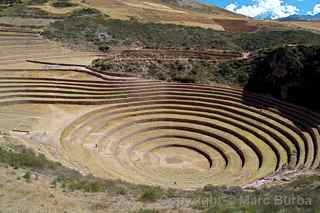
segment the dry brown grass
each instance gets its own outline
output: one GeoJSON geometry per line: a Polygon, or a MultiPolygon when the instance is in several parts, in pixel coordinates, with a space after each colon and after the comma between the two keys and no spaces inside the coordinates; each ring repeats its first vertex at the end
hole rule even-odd
{"type": "Polygon", "coordinates": [[[188,9],[180,8],[173,5],[164,4],[161,1],[153,0],[140,1],[132,0],[121,1],[115,0],[106,1],[102,0],[86,0],[79,3],[83,6],[87,6],[94,7],[109,15],[113,18],[122,19],[127,19],[130,17],[135,17],[141,21],[148,22],[171,23],[176,24],[180,24],[190,26],[197,26],[219,30],[223,30],[223,27],[215,22],[213,19],[222,17],[227,18],[234,18],[247,19],[242,16],[234,14],[218,8],[214,9],[215,13],[201,13],[192,11],[188,9]]]}
{"type": "MultiPolygon", "coordinates": [[[[295,26],[273,21],[255,21],[241,15],[235,14],[220,8],[208,5],[201,5],[202,9],[208,7],[212,12],[196,12],[194,10],[178,7],[170,4],[166,4],[159,0],[147,0],[145,1],[129,0],[122,1],[118,0],[110,0],[106,1],[102,0],[76,0],[73,2],[78,3],[80,7],[93,7],[111,16],[112,18],[125,20],[133,17],[143,22],[169,23],[190,26],[195,26],[223,31],[248,32],[259,30],[269,30],[283,28],[295,28],[295,26]]],[[[194,5],[194,9],[198,9],[199,5],[194,5]]]]}
{"type": "Polygon", "coordinates": [[[290,27],[302,28],[307,29],[319,31],[320,29],[320,21],[308,22],[298,21],[300,22],[283,22],[286,24],[290,27]]]}
{"type": "Polygon", "coordinates": [[[23,32],[0,32],[0,44],[2,47],[0,50],[0,69],[4,69],[27,68],[46,68],[46,66],[36,64],[28,63],[27,60],[42,60],[50,62],[61,63],[66,63],[88,65],[95,58],[94,53],[83,52],[69,49],[64,47],[60,44],[45,39],[40,36],[39,33],[27,33],[23,32]]]}
{"type": "Polygon", "coordinates": [[[118,0],[110,0],[106,1],[102,0],[73,0],[72,2],[78,6],[65,8],[55,8],[49,3],[42,5],[30,6],[33,7],[39,8],[53,14],[67,14],[77,9],[92,7],[97,9],[113,18],[126,20],[133,17],[142,22],[169,23],[188,26],[194,26],[213,29],[221,31],[246,32],[256,31],[261,29],[266,30],[282,28],[303,28],[316,30],[320,27],[318,23],[299,22],[286,23],[270,21],[255,21],[241,15],[235,14],[220,8],[209,5],[195,5],[194,8],[197,9],[209,8],[212,12],[197,12],[194,10],[183,8],[170,4],[166,4],[159,0],[147,0],[145,1],[129,0],[122,1],[118,0]]]}

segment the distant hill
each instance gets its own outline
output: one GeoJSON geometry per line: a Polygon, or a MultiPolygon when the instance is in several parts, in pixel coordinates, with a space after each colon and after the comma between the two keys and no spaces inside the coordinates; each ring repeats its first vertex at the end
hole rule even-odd
{"type": "Polygon", "coordinates": [[[239,14],[236,14],[227,10],[217,7],[211,4],[209,5],[210,4],[199,3],[199,1],[195,0],[161,0],[162,3],[174,5],[178,7],[196,12],[207,14],[215,15],[217,16],[230,17],[234,18],[235,17],[245,18],[246,17],[239,14]]]}
{"type": "MultiPolygon", "coordinates": [[[[142,19],[144,15],[148,15],[148,12],[160,12],[164,14],[189,14],[192,12],[199,13],[203,15],[208,15],[211,17],[236,18],[246,18],[245,16],[231,12],[227,10],[212,5],[200,3],[199,1],[195,0],[148,0],[144,1],[132,0],[108,0],[107,3],[110,8],[110,9],[119,11],[123,10],[122,12],[118,13],[118,15],[130,15],[128,16],[140,15],[142,19]],[[126,12],[123,9],[129,10],[126,12]],[[141,14],[141,11],[146,12],[141,14]]],[[[100,4],[102,5],[104,1],[94,0],[87,0],[86,3],[93,5],[100,4]]],[[[104,7],[107,9],[109,7],[104,7]]]]}
{"type": "Polygon", "coordinates": [[[135,0],[85,0],[84,5],[98,9],[116,19],[127,19],[134,18],[141,22],[149,22],[166,23],[181,24],[191,26],[196,26],[214,29],[217,30],[224,30],[224,27],[219,23],[214,20],[217,19],[234,19],[247,20],[248,18],[242,15],[236,14],[221,8],[219,8],[213,5],[202,4],[194,0],[147,0],[143,1],[135,0]]]}
{"type": "Polygon", "coordinates": [[[313,15],[294,15],[279,19],[277,20],[282,21],[320,21],[320,13],[313,15]]]}
{"type": "MultiPolygon", "coordinates": [[[[7,2],[14,2],[9,5],[0,2],[0,24],[8,24],[7,17],[20,17],[24,18],[24,24],[29,25],[27,18],[60,19],[66,17],[76,10],[89,8],[98,10],[112,19],[125,20],[133,20],[142,23],[151,23],[172,24],[207,28],[220,31],[237,32],[252,32],[271,31],[301,28],[317,30],[318,26],[306,24],[300,26],[301,23],[295,24],[271,20],[257,20],[238,14],[226,10],[209,4],[204,4],[197,0],[106,0],[29,0],[26,2],[19,0],[4,0],[7,2]]],[[[13,23],[10,20],[9,26],[13,23]]],[[[265,14],[266,17],[271,14],[265,14]]]]}
{"type": "Polygon", "coordinates": [[[73,0],[83,7],[93,7],[110,16],[110,18],[124,20],[133,19],[143,23],[154,23],[173,24],[206,28],[222,31],[240,32],[244,32],[267,31],[288,28],[287,25],[279,22],[259,20],[255,20],[240,14],[237,14],[211,4],[204,4],[197,0],[115,0],[73,0]]]}

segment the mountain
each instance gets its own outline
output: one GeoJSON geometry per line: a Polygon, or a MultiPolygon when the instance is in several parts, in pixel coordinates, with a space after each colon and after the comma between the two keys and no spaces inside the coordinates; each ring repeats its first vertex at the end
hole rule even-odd
{"type": "Polygon", "coordinates": [[[282,21],[320,21],[320,13],[313,15],[294,15],[279,19],[277,20],[282,21]]]}
{"type": "Polygon", "coordinates": [[[288,26],[279,22],[256,20],[250,18],[243,15],[234,13],[224,9],[215,6],[211,4],[204,4],[197,0],[130,0],[78,0],[80,5],[88,7],[93,7],[110,16],[111,18],[124,20],[129,19],[133,19],[145,23],[156,23],[173,24],[208,28],[221,31],[242,32],[252,32],[262,30],[266,30],[268,31],[282,28],[288,26]]]}
{"type": "Polygon", "coordinates": [[[275,20],[269,20],[276,15],[271,12],[266,13],[254,19],[223,9],[211,4],[206,4],[202,3],[198,0],[119,0],[77,0],[82,2],[84,1],[87,6],[95,8],[107,14],[116,19],[130,19],[132,18],[140,22],[157,23],[167,23],[208,28],[221,31],[242,32],[270,31],[275,30],[280,30],[289,28],[298,29],[315,29],[319,26],[309,26],[308,24],[298,25],[275,20]]]}
{"type": "Polygon", "coordinates": [[[194,0],[145,0],[143,1],[137,0],[79,0],[79,4],[84,6],[93,7],[107,14],[116,19],[128,19],[133,18],[141,22],[147,22],[166,23],[179,24],[209,28],[217,30],[224,30],[224,27],[219,23],[215,21],[216,19],[221,20],[228,19],[245,20],[249,19],[242,15],[240,15],[212,5],[204,4],[194,0]]]}

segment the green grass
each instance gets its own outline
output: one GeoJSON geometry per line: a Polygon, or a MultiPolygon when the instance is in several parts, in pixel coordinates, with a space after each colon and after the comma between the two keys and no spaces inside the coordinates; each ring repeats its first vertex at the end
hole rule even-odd
{"type": "Polygon", "coordinates": [[[48,160],[43,154],[37,154],[31,150],[23,146],[5,145],[7,146],[0,146],[0,166],[10,166],[17,169],[19,168],[28,170],[26,174],[22,177],[29,181],[32,172],[39,172],[53,177],[51,184],[55,187],[61,187],[67,190],[74,191],[80,191],[92,193],[97,192],[103,192],[107,191],[111,193],[124,195],[128,192],[133,193],[143,201],[150,202],[154,201],[160,198],[166,192],[158,187],[145,186],[126,183],[119,181],[106,180],[89,175],[85,176],[77,171],[68,168],[60,164],[60,163],[48,160]]]}
{"type": "Polygon", "coordinates": [[[29,7],[27,3],[23,3],[21,4],[17,4],[15,5],[2,10],[0,10],[0,16],[13,17],[33,18],[63,18],[63,15],[53,14],[50,13],[39,8],[37,8],[29,7]]]}
{"type": "Polygon", "coordinates": [[[37,154],[33,152],[33,151],[22,146],[14,146],[13,148],[9,148],[0,147],[0,164],[4,165],[8,165],[16,169],[21,168],[30,170],[23,176],[26,180],[30,180],[31,171],[40,172],[45,174],[54,176],[54,179],[51,184],[56,186],[59,184],[65,188],[72,191],[77,190],[88,192],[101,192],[105,191],[107,183],[106,181],[90,176],[82,176],[79,172],[65,167],[59,163],[48,160],[43,154],[37,154]]]}
{"type": "Polygon", "coordinates": [[[141,190],[143,191],[139,199],[140,201],[147,202],[155,202],[160,199],[163,195],[164,194],[162,189],[159,187],[152,187],[146,186],[141,190]]]}
{"type": "Polygon", "coordinates": [[[53,162],[46,159],[46,158],[43,154],[39,154],[37,155],[32,151],[21,146],[16,146],[18,147],[15,147],[14,151],[10,150],[7,150],[2,147],[0,147],[0,162],[4,164],[10,165],[11,167],[18,168],[32,168],[36,170],[54,170],[60,167],[62,165],[59,163],[53,162]]]}

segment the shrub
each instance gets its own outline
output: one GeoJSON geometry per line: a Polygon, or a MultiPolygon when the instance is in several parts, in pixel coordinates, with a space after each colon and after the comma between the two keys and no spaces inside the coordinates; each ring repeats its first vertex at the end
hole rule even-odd
{"type": "Polygon", "coordinates": [[[169,61],[162,60],[160,59],[156,60],[128,61],[113,61],[101,59],[97,59],[92,62],[92,67],[99,70],[109,72],[115,72],[119,73],[123,72],[138,75],[144,78],[178,82],[187,83],[207,83],[211,80],[213,80],[213,72],[215,65],[211,62],[196,61],[188,60],[178,60],[180,59],[169,61]]]}
{"type": "Polygon", "coordinates": [[[56,1],[58,2],[54,2],[53,1],[52,6],[58,8],[73,7],[77,6],[77,4],[66,1],[56,1]]]}
{"type": "Polygon", "coordinates": [[[251,68],[247,61],[240,61],[236,60],[234,61],[230,61],[219,64],[216,66],[213,73],[214,77],[213,78],[215,82],[220,83],[232,85],[238,85],[245,86],[249,79],[249,75],[251,72],[251,68]]]}
{"type": "Polygon", "coordinates": [[[68,189],[69,189],[73,191],[75,190],[79,190],[85,192],[92,192],[90,193],[97,192],[105,192],[106,188],[104,181],[92,180],[85,180],[87,179],[81,180],[81,179],[79,180],[75,180],[65,183],[68,189]]]}
{"type": "Polygon", "coordinates": [[[25,173],[23,177],[26,181],[27,182],[31,182],[31,172],[29,171],[25,173]]]}
{"type": "Polygon", "coordinates": [[[134,212],[135,213],[159,213],[159,211],[154,209],[140,209],[134,212]]]}
{"type": "Polygon", "coordinates": [[[49,0],[30,0],[26,3],[29,5],[39,5],[47,3],[49,0]]]}
{"type": "Polygon", "coordinates": [[[0,16],[8,16],[17,17],[36,18],[60,18],[63,16],[59,15],[54,15],[47,12],[39,8],[26,7],[28,6],[24,4],[20,4],[12,7],[10,7],[4,10],[0,11],[0,16]]]}
{"type": "Polygon", "coordinates": [[[111,49],[109,45],[105,44],[101,44],[101,46],[100,44],[98,48],[99,50],[99,51],[103,52],[107,52],[111,49]]]}
{"type": "Polygon", "coordinates": [[[0,0],[0,5],[13,5],[22,3],[22,1],[20,0],[0,0]]]}
{"type": "Polygon", "coordinates": [[[320,90],[318,82],[320,81],[320,64],[319,60],[320,54],[320,46],[296,46],[292,47],[282,47],[266,51],[262,54],[254,59],[251,66],[251,75],[245,88],[250,91],[267,94],[270,94],[278,98],[317,110],[320,110],[320,104],[313,95],[308,95],[320,90]]]}
{"type": "Polygon", "coordinates": [[[88,17],[97,16],[107,16],[103,14],[98,10],[93,8],[83,8],[81,9],[77,9],[71,12],[69,15],[71,17],[88,16],[86,17],[90,16],[88,17]]]}
{"type": "Polygon", "coordinates": [[[163,194],[163,192],[160,187],[155,187],[143,186],[142,193],[139,199],[140,201],[145,202],[155,202],[161,198],[163,194]]]}
{"type": "Polygon", "coordinates": [[[29,149],[22,149],[21,152],[15,152],[4,150],[4,149],[0,147],[0,162],[5,163],[13,167],[20,168],[32,168],[37,170],[42,169],[53,169],[60,164],[53,162],[51,162],[46,159],[44,155],[40,154],[41,155],[36,155],[34,152],[29,149]]]}
{"type": "MultiPolygon", "coordinates": [[[[180,48],[184,49],[193,48],[202,48],[206,49],[214,48],[230,50],[240,50],[251,51],[288,44],[306,44],[313,45],[320,44],[320,35],[312,32],[300,30],[292,30],[272,31],[248,33],[227,32],[217,31],[210,29],[206,29],[198,27],[182,26],[171,24],[147,23],[142,23],[135,19],[127,20],[121,20],[107,19],[102,15],[94,15],[101,13],[94,9],[86,8],[72,13],[61,22],[52,23],[44,34],[49,38],[65,42],[71,44],[83,43],[90,47],[95,39],[97,39],[97,32],[101,32],[108,33],[113,39],[109,40],[107,45],[111,46],[114,45],[121,46],[136,45],[146,48],[180,48]],[[79,19],[78,16],[87,16],[79,19]]],[[[98,42],[94,44],[97,50],[100,45],[106,45],[98,42]]]]}

